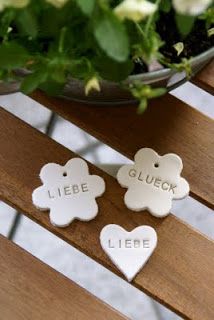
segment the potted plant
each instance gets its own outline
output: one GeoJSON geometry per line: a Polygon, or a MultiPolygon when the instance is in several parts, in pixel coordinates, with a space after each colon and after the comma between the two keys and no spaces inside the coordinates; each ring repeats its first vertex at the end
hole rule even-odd
{"type": "Polygon", "coordinates": [[[0,0],[0,79],[0,93],[13,92],[19,90],[27,94],[38,88],[52,95],[59,95],[95,103],[122,103],[135,99],[139,99],[139,112],[144,111],[147,105],[147,100],[163,94],[189,78],[204,66],[214,55],[214,7],[213,0],[44,0],[0,0]]]}

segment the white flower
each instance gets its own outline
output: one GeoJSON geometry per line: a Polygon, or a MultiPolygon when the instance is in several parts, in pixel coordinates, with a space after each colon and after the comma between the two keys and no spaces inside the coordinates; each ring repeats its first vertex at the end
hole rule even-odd
{"type": "Polygon", "coordinates": [[[20,8],[27,6],[30,0],[0,0],[0,11],[1,11],[7,7],[11,7],[20,8]]]}
{"type": "Polygon", "coordinates": [[[173,5],[177,12],[178,12],[185,15],[185,14],[190,15],[198,15],[200,14],[207,9],[207,8],[212,2],[212,0],[173,0],[173,5]]]}
{"type": "Polygon", "coordinates": [[[125,0],[117,6],[114,10],[115,14],[121,19],[128,19],[133,21],[138,22],[142,20],[148,16],[154,13],[157,9],[157,5],[145,0],[125,0]]]}
{"type": "Polygon", "coordinates": [[[92,77],[86,84],[85,89],[85,93],[87,96],[90,92],[91,91],[93,90],[100,91],[100,85],[98,80],[96,76],[92,77]]]}
{"type": "Polygon", "coordinates": [[[30,1],[28,0],[11,0],[7,1],[9,2],[11,6],[18,8],[21,8],[27,6],[30,1]]]}
{"type": "Polygon", "coordinates": [[[0,11],[1,11],[7,6],[8,2],[8,1],[1,0],[0,3],[0,11]]]}
{"type": "Polygon", "coordinates": [[[67,2],[69,1],[67,0],[47,0],[45,1],[51,4],[57,8],[59,8],[63,7],[66,3],[67,2]]]}

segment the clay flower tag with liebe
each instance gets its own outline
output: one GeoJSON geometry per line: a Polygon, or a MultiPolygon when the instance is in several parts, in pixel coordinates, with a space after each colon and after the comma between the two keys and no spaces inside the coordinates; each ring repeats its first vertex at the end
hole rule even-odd
{"type": "Polygon", "coordinates": [[[86,221],[94,219],[98,212],[98,206],[95,198],[101,196],[105,190],[105,183],[103,179],[96,175],[90,175],[89,172],[87,163],[83,160],[79,158],[73,158],[67,162],[65,166],[60,166],[59,164],[51,163],[47,164],[41,169],[40,178],[43,183],[43,185],[34,190],[32,196],[32,201],[36,207],[42,210],[46,210],[50,209],[50,219],[52,224],[59,227],[66,227],[75,219],[86,221]]]}
{"type": "Polygon", "coordinates": [[[128,208],[134,211],[148,210],[153,215],[157,217],[163,217],[169,214],[172,204],[172,199],[181,199],[185,197],[189,194],[189,185],[187,181],[180,176],[183,166],[181,158],[175,154],[167,154],[163,156],[159,156],[155,151],[149,148],[143,148],[138,151],[135,156],[135,161],[133,165],[125,165],[120,168],[117,175],[117,179],[122,187],[128,188],[124,198],[125,203],[128,208]]]}

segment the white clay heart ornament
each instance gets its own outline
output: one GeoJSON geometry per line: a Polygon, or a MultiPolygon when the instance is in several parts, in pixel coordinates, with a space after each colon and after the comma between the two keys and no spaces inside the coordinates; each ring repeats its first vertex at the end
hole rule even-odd
{"type": "Polygon", "coordinates": [[[172,206],[172,199],[181,199],[185,197],[189,194],[189,185],[187,181],[180,176],[183,166],[181,158],[175,154],[167,154],[163,156],[159,156],[155,151],[149,148],[143,148],[138,151],[135,156],[135,161],[133,165],[131,164],[125,165],[120,168],[117,174],[117,179],[122,187],[128,188],[124,198],[125,203],[128,208],[134,211],[148,210],[153,215],[157,217],[163,217],[169,214],[172,206]]]}
{"type": "Polygon", "coordinates": [[[103,228],[100,234],[100,242],[103,249],[110,259],[124,275],[128,281],[132,281],[136,275],[145,265],[155,249],[157,245],[157,236],[156,232],[152,227],[148,226],[140,226],[129,232],[124,229],[120,226],[114,224],[110,224],[103,228]]]}
{"type": "Polygon", "coordinates": [[[83,160],[79,158],[73,158],[67,162],[65,166],[53,163],[48,163],[41,169],[40,178],[43,183],[43,185],[34,190],[32,194],[32,200],[34,205],[41,210],[46,210],[50,209],[50,221],[55,226],[62,227],[66,227],[75,219],[86,221],[94,219],[98,212],[98,206],[95,199],[103,194],[105,190],[105,183],[103,179],[96,175],[90,175],[89,172],[87,163],[83,160]]]}

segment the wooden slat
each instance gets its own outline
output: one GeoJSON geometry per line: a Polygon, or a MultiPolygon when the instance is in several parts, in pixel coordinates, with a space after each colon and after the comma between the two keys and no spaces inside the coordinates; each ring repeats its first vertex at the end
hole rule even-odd
{"type": "Polygon", "coordinates": [[[121,275],[118,270],[114,267],[101,248],[99,241],[99,235],[102,228],[109,223],[115,223],[129,230],[144,224],[153,226],[156,230],[159,238],[158,247],[146,266],[133,281],[134,285],[160,302],[187,319],[200,320],[214,320],[214,314],[213,304],[214,288],[214,243],[172,215],[164,219],[157,219],[146,213],[134,213],[126,208],[123,201],[124,189],[120,187],[116,180],[92,165],[89,165],[91,174],[101,175],[106,181],[106,191],[102,197],[98,199],[100,211],[96,219],[89,222],[74,221],[68,228],[56,228],[51,225],[47,213],[39,211],[32,205],[31,196],[32,191],[41,184],[38,174],[42,166],[47,163],[52,162],[63,164],[75,155],[70,151],[1,109],[0,110],[0,143],[1,147],[0,160],[0,198],[43,226],[117,274],[121,275]]]}
{"type": "Polygon", "coordinates": [[[214,95],[214,59],[213,61],[209,63],[206,67],[193,78],[192,82],[201,88],[210,93],[213,95],[214,95]]]}
{"type": "Polygon", "coordinates": [[[103,320],[110,319],[121,320],[125,318],[90,294],[68,279],[43,263],[0,235],[0,318],[3,320],[44,319],[59,320],[76,319],[81,320],[96,319],[103,320]]]}
{"type": "Polygon", "coordinates": [[[189,181],[191,189],[191,195],[209,207],[214,208],[214,149],[213,145],[214,127],[212,120],[169,94],[161,98],[151,101],[147,111],[141,116],[136,114],[135,106],[110,106],[88,105],[61,99],[47,97],[44,93],[37,91],[32,96],[35,100],[48,107],[76,125],[131,159],[133,158],[138,149],[149,146],[161,154],[172,152],[176,153],[182,157],[184,164],[183,176],[189,181]]]}

